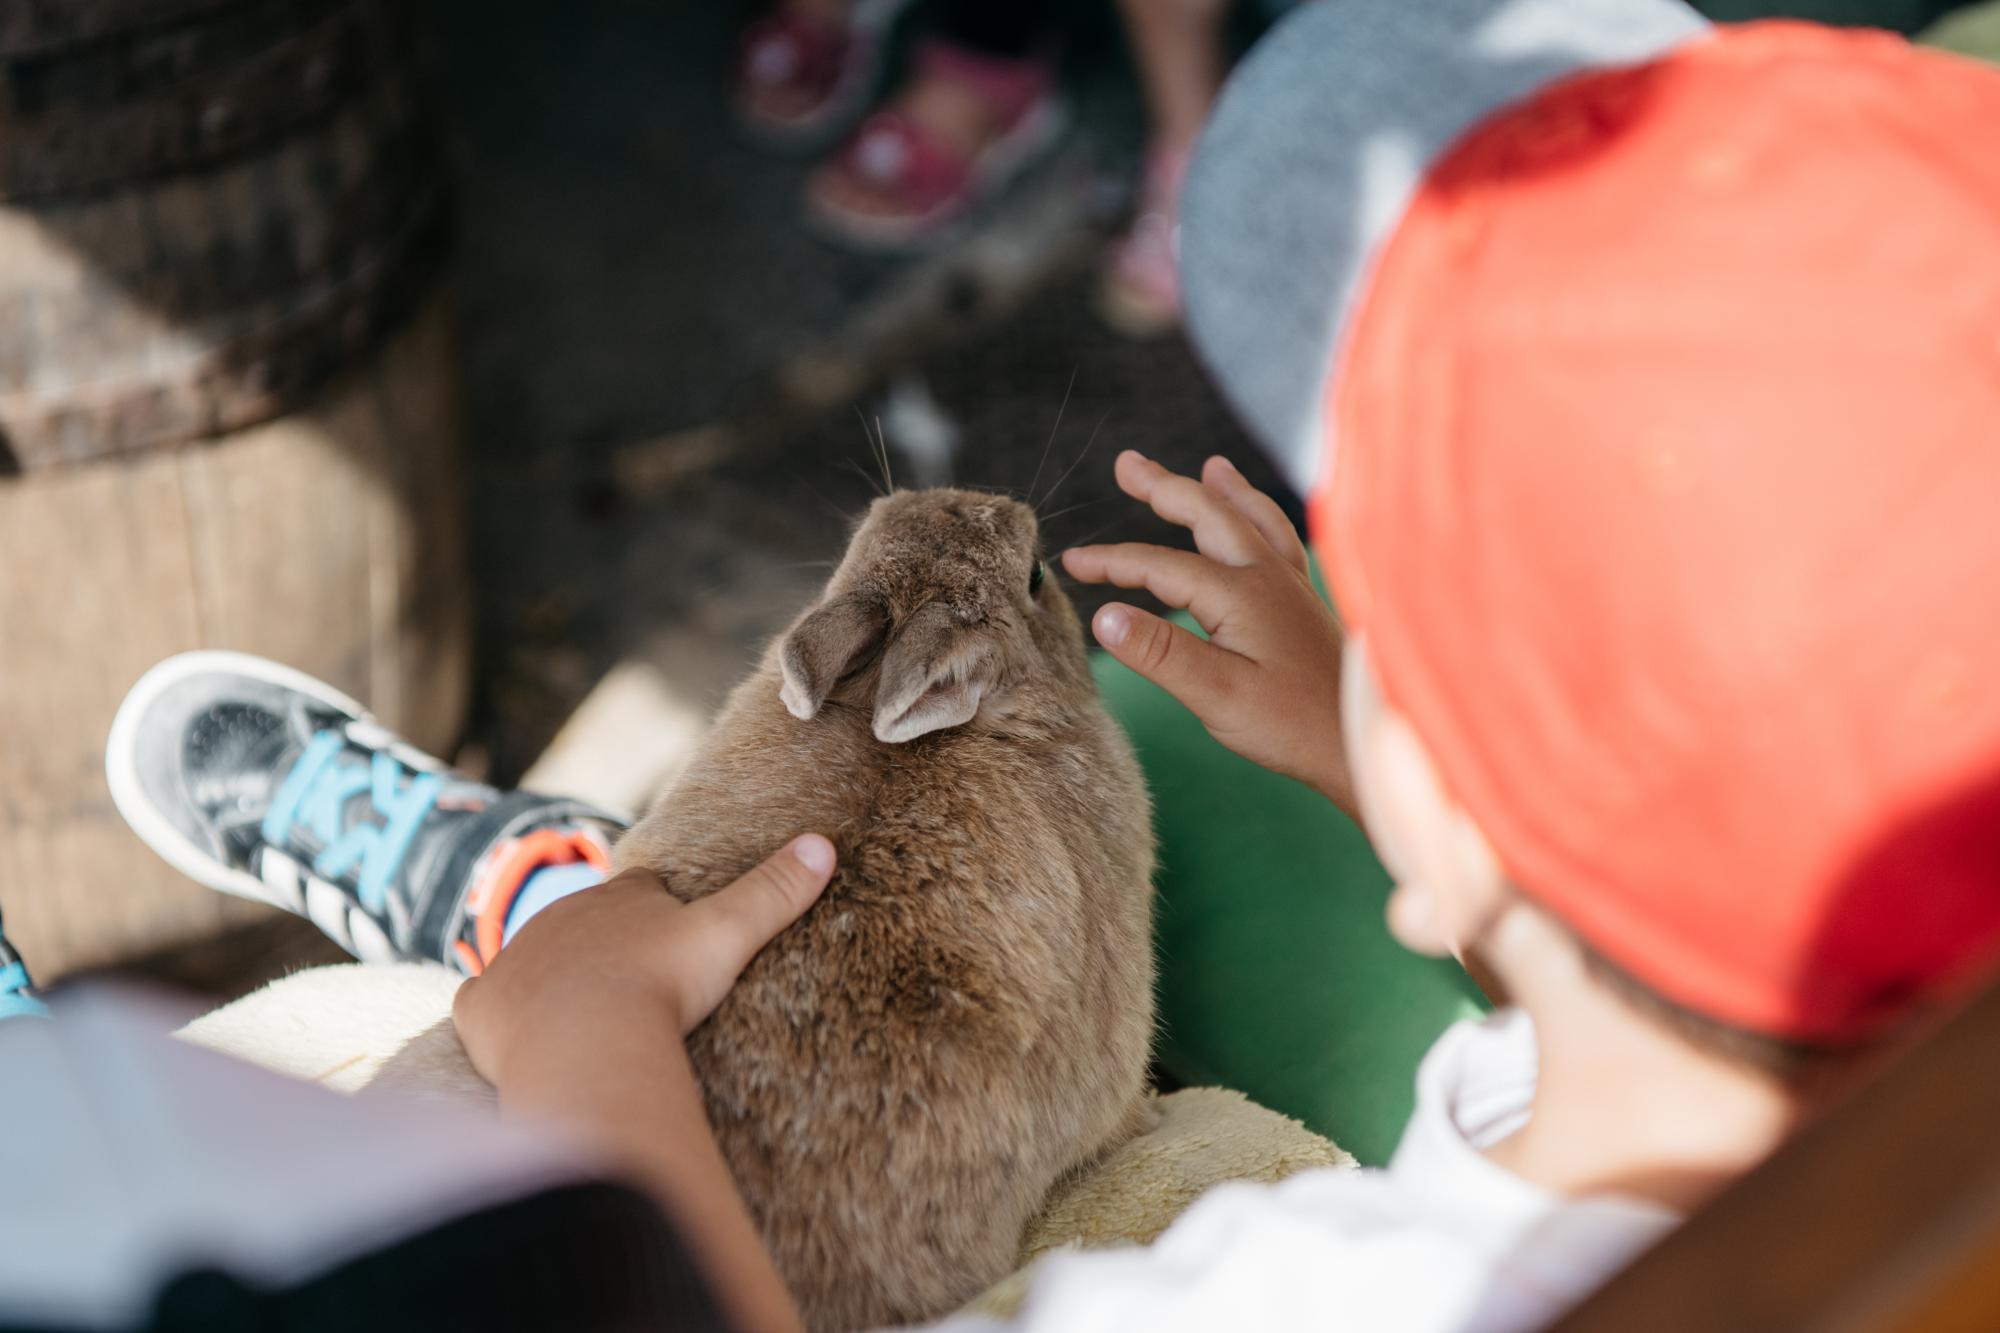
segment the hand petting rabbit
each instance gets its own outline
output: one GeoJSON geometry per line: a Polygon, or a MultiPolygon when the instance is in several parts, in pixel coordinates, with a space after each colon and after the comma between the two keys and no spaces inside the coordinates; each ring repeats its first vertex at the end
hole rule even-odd
{"type": "Polygon", "coordinates": [[[896,493],[873,504],[825,591],[730,697],[698,758],[617,847],[618,864],[656,871],[674,896],[691,901],[729,884],[800,830],[825,832],[838,847],[838,869],[821,899],[756,957],[688,1045],[719,1143],[766,1244],[811,1327],[837,1329],[915,1321],[949,1311],[1015,1266],[1022,1229],[1059,1176],[1120,1144],[1147,1123],[1146,1076],[1153,1022],[1149,802],[1132,750],[1097,698],[1076,613],[1039,558],[1036,518],[1024,504],[988,493],[938,490],[896,493]]]}

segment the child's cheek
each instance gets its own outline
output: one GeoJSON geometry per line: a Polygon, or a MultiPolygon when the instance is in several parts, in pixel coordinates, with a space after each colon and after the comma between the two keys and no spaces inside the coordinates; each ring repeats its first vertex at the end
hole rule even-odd
{"type": "Polygon", "coordinates": [[[1392,937],[1411,951],[1428,956],[1445,957],[1455,955],[1457,943],[1451,936],[1434,895],[1416,881],[1398,880],[1387,903],[1387,923],[1392,937]]]}

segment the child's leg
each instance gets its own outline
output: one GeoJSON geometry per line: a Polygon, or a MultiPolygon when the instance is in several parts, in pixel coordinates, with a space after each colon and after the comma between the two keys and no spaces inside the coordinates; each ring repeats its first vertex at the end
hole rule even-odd
{"type": "Polygon", "coordinates": [[[532,912],[603,877],[618,819],[574,801],[495,789],[452,772],[382,729],[359,706],[322,683],[271,662],[241,654],[205,652],[171,658],[146,674],[122,704],[106,751],[113,800],[135,832],[184,873],[217,889],[270,903],[310,918],[338,943],[363,960],[429,959],[475,975],[532,912]]]}
{"type": "Polygon", "coordinates": [[[1144,89],[1149,119],[1149,139],[1156,148],[1183,155],[1190,150],[1221,85],[1224,73],[1223,25],[1229,0],[1118,0],[1144,89]]]}
{"type": "Polygon", "coordinates": [[[1115,328],[1136,337],[1162,332],[1179,318],[1178,200],[1196,137],[1220,88],[1225,68],[1223,25],[1228,9],[1227,0],[1118,0],[1144,89],[1149,121],[1144,170],[1132,223],[1109,251],[1100,298],[1103,314],[1115,328]]]}

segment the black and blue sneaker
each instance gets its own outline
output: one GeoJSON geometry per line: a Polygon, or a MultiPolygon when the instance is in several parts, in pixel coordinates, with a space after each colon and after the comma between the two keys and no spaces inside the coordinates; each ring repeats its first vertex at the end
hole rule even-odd
{"type": "Polygon", "coordinates": [[[25,964],[5,935],[4,923],[0,923],[0,1020],[23,1016],[46,1016],[46,1007],[33,993],[33,983],[25,964]]]}
{"type": "Polygon", "coordinates": [[[620,825],[612,816],[575,801],[497,789],[457,774],[387,731],[353,701],[305,674],[250,655],[214,651],[183,654],[158,664],[131,689],[113,724],[105,755],[111,795],[132,829],[174,867],[203,884],[308,917],[346,950],[365,961],[428,958],[476,975],[499,949],[516,894],[535,872],[561,866],[591,878],[609,868],[609,840],[620,825]]]}

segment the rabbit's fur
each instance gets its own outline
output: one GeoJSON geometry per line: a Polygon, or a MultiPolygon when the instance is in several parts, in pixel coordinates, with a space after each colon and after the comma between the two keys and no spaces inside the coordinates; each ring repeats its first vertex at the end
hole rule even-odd
{"type": "Polygon", "coordinates": [[[684,900],[720,889],[802,830],[826,832],[839,848],[840,868],[820,901],[758,956],[688,1045],[720,1144],[768,1246],[813,1329],[845,1329],[931,1318],[951,1310],[1015,1267],[1023,1228],[1056,1180],[1142,1129],[1153,1009],[1150,907],[1153,848],[1146,788],[1127,740],[1098,702],[1077,616],[1054,579],[1038,574],[1037,523],[1027,506],[989,493],[935,490],[896,493],[873,504],[827,588],[729,698],[699,756],[615,850],[620,867],[648,867],[684,900]]]}
{"type": "MultiPolygon", "coordinates": [[[[1146,792],[1127,740],[1098,704],[1076,615],[1051,577],[1029,596],[1038,535],[1031,511],[1008,498],[952,490],[898,493],[873,505],[827,589],[732,695],[689,769],[615,849],[620,867],[647,866],[684,900],[722,888],[801,831],[828,833],[841,863],[823,898],[758,956],[689,1043],[718,1140],[767,1243],[812,1329],[846,1329],[928,1319],[953,1310],[1017,1266],[1023,1230],[1059,1177],[1116,1147],[1151,1118],[1144,1092],[1153,1014],[1149,892],[1153,849],[1146,792]]],[[[454,979],[438,968],[323,968],[290,978],[191,1024],[188,1039],[333,1086],[492,1105],[448,1022],[454,979]]]]}

